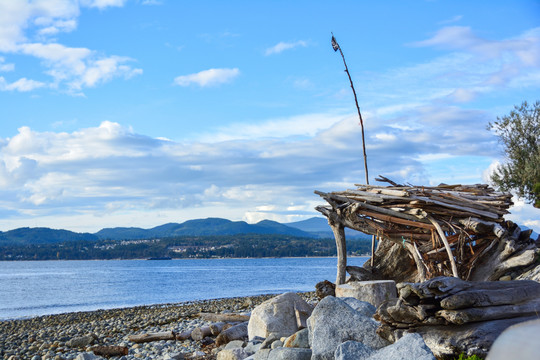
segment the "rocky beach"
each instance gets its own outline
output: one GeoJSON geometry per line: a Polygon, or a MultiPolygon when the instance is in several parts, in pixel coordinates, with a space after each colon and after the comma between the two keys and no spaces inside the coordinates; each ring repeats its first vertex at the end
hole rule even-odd
{"type": "MultiPolygon", "coordinates": [[[[155,305],[86,312],[80,312],[43,316],[26,319],[0,321],[0,359],[11,360],[21,359],[38,360],[53,360],[92,359],[92,355],[86,351],[93,346],[116,346],[127,348],[128,354],[110,358],[123,360],[143,359],[216,358],[212,351],[214,345],[190,339],[184,340],[164,340],[138,344],[128,340],[128,336],[139,334],[172,331],[179,333],[196,328],[209,322],[199,319],[198,314],[202,312],[217,313],[249,313],[254,307],[276,295],[260,295],[258,296],[195,301],[182,303],[155,305]]],[[[298,294],[310,303],[314,302],[317,296],[312,292],[298,294]]]]}

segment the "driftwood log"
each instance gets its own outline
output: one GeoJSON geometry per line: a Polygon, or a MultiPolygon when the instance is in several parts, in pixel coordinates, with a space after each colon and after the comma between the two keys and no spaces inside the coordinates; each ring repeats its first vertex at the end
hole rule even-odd
{"type": "Polygon", "coordinates": [[[234,340],[245,340],[248,336],[248,321],[240,324],[233,326],[223,331],[217,336],[216,341],[216,346],[220,346],[228,343],[234,340]]]}
{"type": "Polygon", "coordinates": [[[385,302],[378,308],[375,316],[381,323],[377,334],[390,341],[395,341],[408,332],[417,332],[428,335],[431,341],[424,340],[437,357],[456,356],[455,351],[478,356],[485,357],[490,346],[496,337],[492,334],[484,334],[482,338],[473,332],[488,330],[498,335],[508,326],[540,316],[540,283],[531,280],[471,282],[452,277],[438,277],[422,283],[402,283],[397,285],[399,298],[385,302]]]}
{"type": "Polygon", "coordinates": [[[250,317],[249,315],[236,314],[232,313],[199,313],[199,317],[203,320],[213,322],[242,322],[249,321],[250,317]]]}
{"type": "Polygon", "coordinates": [[[150,333],[131,335],[128,336],[128,340],[137,343],[142,343],[155,341],[166,340],[175,340],[176,336],[175,332],[171,331],[165,331],[167,332],[150,333]]]}
{"type": "Polygon", "coordinates": [[[96,345],[89,348],[89,351],[92,351],[95,355],[107,357],[120,356],[128,355],[129,351],[127,347],[123,346],[106,346],[96,345]]]}
{"type": "Polygon", "coordinates": [[[191,336],[192,330],[190,329],[191,330],[187,330],[180,333],[176,334],[176,340],[183,341],[188,339],[192,337],[191,336]]]}
{"type": "Polygon", "coordinates": [[[210,336],[212,335],[212,331],[210,327],[211,326],[200,326],[202,327],[197,327],[192,330],[191,334],[191,338],[196,341],[200,341],[204,339],[205,337],[210,336]]]}

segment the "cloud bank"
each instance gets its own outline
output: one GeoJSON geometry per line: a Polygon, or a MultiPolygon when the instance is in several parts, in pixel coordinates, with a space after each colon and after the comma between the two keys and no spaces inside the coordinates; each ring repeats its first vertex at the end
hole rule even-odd
{"type": "MultiPolygon", "coordinates": [[[[37,132],[28,127],[21,127],[15,137],[0,139],[0,202],[3,221],[12,223],[18,216],[31,214],[44,219],[48,216],[65,217],[72,226],[74,217],[95,214],[98,225],[85,225],[103,227],[120,216],[129,216],[131,222],[148,226],[195,217],[198,211],[201,216],[222,216],[225,211],[231,216],[248,220],[271,218],[283,221],[291,221],[307,215],[314,215],[313,207],[321,202],[312,190],[330,191],[347,188],[364,178],[360,130],[354,114],[313,114],[288,119],[270,119],[259,127],[255,125],[234,137],[238,124],[222,129],[212,137],[196,141],[176,142],[159,138],[147,137],[117,123],[104,121],[100,126],[69,133],[61,132],[37,132]],[[164,219],[146,216],[148,212],[161,213],[164,219]],[[313,129],[306,132],[307,123],[314,124],[313,129]],[[278,128],[290,130],[281,133],[278,128]]],[[[418,126],[413,130],[400,127],[401,119],[371,118],[367,126],[367,153],[371,173],[384,175],[396,180],[424,184],[437,180],[423,164],[420,158],[426,154],[444,154],[449,158],[470,154],[478,156],[493,156],[495,139],[485,130],[472,133],[463,129],[471,126],[471,119],[488,115],[475,111],[467,111],[449,107],[441,114],[440,109],[425,107],[413,114],[418,126]],[[436,123],[445,124],[445,131],[438,130],[436,123]]]]}

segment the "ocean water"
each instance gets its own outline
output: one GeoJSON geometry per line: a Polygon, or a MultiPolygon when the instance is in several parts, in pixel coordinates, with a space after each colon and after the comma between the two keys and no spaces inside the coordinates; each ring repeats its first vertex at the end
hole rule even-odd
{"type": "MultiPolygon", "coordinates": [[[[337,259],[333,258],[266,258],[262,259],[193,259],[171,260],[116,260],[94,261],[35,261],[13,262],[0,261],[0,320],[70,312],[127,307],[141,305],[172,303],[194,300],[281,293],[291,291],[313,291],[317,282],[324,280],[335,281],[337,259]]],[[[348,257],[348,265],[361,266],[368,257],[348,257]]]]}

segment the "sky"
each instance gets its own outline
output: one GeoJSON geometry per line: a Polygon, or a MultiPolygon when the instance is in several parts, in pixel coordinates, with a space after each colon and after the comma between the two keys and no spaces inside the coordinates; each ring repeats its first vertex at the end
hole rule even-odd
{"type": "MultiPolygon", "coordinates": [[[[540,100],[540,1],[460,1],[427,0],[393,1],[320,1],[42,0],[0,0],[0,232],[21,227],[47,227],[94,233],[104,227],[150,227],[197,218],[219,217],[253,223],[265,219],[289,223],[320,215],[314,207],[325,203],[314,191],[341,191],[365,183],[361,131],[353,95],[340,54],[333,51],[330,40],[333,32],[344,53],[364,120],[369,183],[382,185],[374,180],[380,174],[397,182],[421,185],[489,183],[489,175],[505,158],[497,137],[486,126],[522,103],[540,100]]],[[[540,232],[540,212],[517,197],[507,218],[540,232]]]]}

